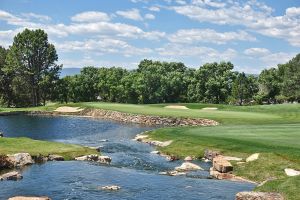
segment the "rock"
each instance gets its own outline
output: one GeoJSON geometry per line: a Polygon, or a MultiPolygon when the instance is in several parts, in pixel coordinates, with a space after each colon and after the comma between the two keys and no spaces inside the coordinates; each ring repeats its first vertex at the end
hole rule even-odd
{"type": "Polygon", "coordinates": [[[168,170],[167,175],[171,176],[175,176],[186,175],[186,173],[184,172],[179,172],[175,170],[173,171],[169,171],[168,170]]]}
{"type": "Polygon", "coordinates": [[[207,163],[207,162],[211,162],[211,160],[204,158],[202,158],[203,161],[207,163]]]}
{"type": "Polygon", "coordinates": [[[216,170],[212,167],[210,169],[210,175],[215,178],[221,180],[225,179],[226,180],[232,180],[235,176],[233,174],[229,173],[222,173],[216,170]]]}
{"type": "Polygon", "coordinates": [[[6,180],[12,180],[14,181],[21,180],[23,177],[20,173],[16,171],[11,171],[13,172],[9,172],[4,174],[0,176],[0,179],[1,181],[6,180]]]}
{"type": "Polygon", "coordinates": [[[228,161],[242,161],[242,158],[235,157],[227,156],[223,156],[224,159],[228,161]]]}
{"type": "Polygon", "coordinates": [[[51,161],[64,161],[64,157],[59,155],[48,155],[48,160],[51,161]]]}
{"type": "Polygon", "coordinates": [[[52,200],[48,197],[44,197],[46,196],[42,197],[29,197],[19,196],[15,196],[17,197],[12,197],[7,200],[52,200]]]}
{"type": "Polygon", "coordinates": [[[75,158],[75,160],[80,161],[91,161],[100,163],[105,164],[110,164],[110,163],[112,159],[110,157],[106,156],[102,156],[95,154],[90,154],[92,155],[88,155],[75,158]]]}
{"type": "Polygon", "coordinates": [[[11,162],[11,164],[15,167],[24,167],[22,166],[33,164],[34,162],[30,154],[28,153],[16,153],[18,154],[8,155],[7,154],[9,162],[11,162]]]}
{"type": "Polygon", "coordinates": [[[223,173],[227,173],[228,172],[233,171],[233,167],[230,162],[226,161],[228,160],[225,160],[223,156],[218,156],[213,159],[213,168],[219,172],[223,173]]]}
{"type": "Polygon", "coordinates": [[[141,142],[145,139],[149,137],[147,136],[149,135],[137,134],[135,138],[132,140],[135,140],[141,142]]]}
{"type": "Polygon", "coordinates": [[[168,161],[172,161],[170,162],[175,161],[180,159],[173,155],[161,155],[167,158],[165,159],[168,161]]]}
{"type": "Polygon", "coordinates": [[[194,159],[190,156],[188,156],[184,158],[184,161],[192,161],[194,159]]]}
{"type": "Polygon", "coordinates": [[[204,153],[204,158],[205,158],[212,161],[214,157],[218,156],[219,155],[221,154],[217,151],[213,151],[213,150],[206,149],[204,153]]]}
{"type": "Polygon", "coordinates": [[[46,156],[44,156],[40,154],[36,156],[32,156],[32,160],[33,159],[35,163],[43,163],[48,161],[48,157],[46,156]]]}
{"type": "Polygon", "coordinates": [[[247,158],[246,157],[246,162],[249,162],[257,160],[260,154],[259,153],[255,153],[251,155],[247,158]]]}
{"type": "Polygon", "coordinates": [[[7,155],[0,155],[0,169],[11,168],[15,167],[14,166],[14,165],[10,160],[7,155]]]}
{"type": "Polygon", "coordinates": [[[258,184],[257,183],[243,178],[238,176],[233,175],[235,174],[229,173],[222,173],[218,171],[216,171],[212,166],[210,169],[210,175],[215,178],[221,180],[226,180],[242,182],[246,182],[254,184],[258,184]]]}
{"type": "Polygon", "coordinates": [[[160,152],[158,151],[153,151],[149,153],[153,154],[160,154],[160,152]]]}
{"type": "Polygon", "coordinates": [[[112,185],[110,186],[104,186],[100,188],[103,190],[109,190],[114,191],[119,190],[122,188],[120,186],[112,185]]]}
{"type": "Polygon", "coordinates": [[[283,196],[281,194],[277,193],[258,192],[257,192],[240,192],[236,194],[236,200],[284,200],[283,196]]]}
{"type": "Polygon", "coordinates": [[[165,147],[171,144],[173,141],[171,140],[163,142],[154,140],[155,141],[147,141],[147,143],[154,146],[165,147]]]}
{"type": "Polygon", "coordinates": [[[0,138],[3,137],[4,137],[4,135],[1,131],[0,133],[0,138]]]}
{"type": "Polygon", "coordinates": [[[300,175],[300,171],[295,170],[293,169],[287,168],[284,170],[287,176],[296,176],[300,175]]]}
{"type": "Polygon", "coordinates": [[[180,166],[175,168],[176,171],[188,171],[199,170],[203,170],[201,167],[195,164],[189,162],[185,162],[180,166]]]}

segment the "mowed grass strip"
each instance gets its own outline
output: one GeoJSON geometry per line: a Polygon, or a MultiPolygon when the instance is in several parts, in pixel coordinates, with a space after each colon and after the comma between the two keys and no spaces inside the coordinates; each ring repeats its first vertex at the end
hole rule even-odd
{"type": "Polygon", "coordinates": [[[23,137],[19,137],[21,138],[0,138],[0,154],[4,155],[18,153],[26,152],[33,156],[36,155],[41,155],[39,154],[46,156],[50,154],[54,154],[63,156],[66,160],[71,160],[79,156],[91,154],[95,154],[99,153],[95,150],[85,147],[77,145],[60,143],[58,142],[54,142],[35,140],[23,137]]]}

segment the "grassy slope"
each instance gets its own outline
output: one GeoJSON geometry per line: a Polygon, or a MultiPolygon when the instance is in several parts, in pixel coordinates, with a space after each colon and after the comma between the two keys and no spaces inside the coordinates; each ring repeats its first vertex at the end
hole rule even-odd
{"type": "Polygon", "coordinates": [[[153,131],[150,135],[153,139],[162,140],[175,140],[170,146],[159,149],[167,153],[180,156],[193,155],[202,157],[204,149],[208,148],[218,150],[222,152],[226,155],[237,156],[244,158],[253,153],[260,152],[262,156],[256,161],[242,165],[237,165],[234,163],[235,174],[259,182],[271,177],[275,177],[279,180],[269,182],[262,187],[255,189],[262,191],[277,191],[283,193],[287,199],[299,199],[295,194],[300,186],[300,177],[287,178],[283,170],[288,167],[300,170],[300,105],[293,104],[279,105],[247,106],[243,107],[223,105],[185,104],[190,110],[169,109],[164,108],[165,104],[153,105],[140,105],[101,103],[82,103],[72,105],[77,106],[106,109],[132,113],[165,116],[207,118],[216,120],[222,124],[216,127],[202,127],[164,128],[153,131]],[[200,110],[205,107],[217,107],[218,111],[210,111],[200,110]]]}
{"type": "MultiPolygon", "coordinates": [[[[219,150],[227,155],[238,156],[244,158],[253,153],[258,152],[262,153],[260,158],[256,161],[242,165],[235,165],[234,172],[236,174],[255,181],[262,181],[267,178],[274,177],[279,178],[279,180],[268,182],[265,186],[256,189],[263,191],[278,191],[284,193],[287,199],[297,199],[295,193],[299,187],[300,177],[287,178],[284,172],[284,168],[288,167],[300,170],[300,105],[293,104],[281,105],[245,106],[245,107],[222,105],[194,104],[180,104],[188,106],[189,110],[170,109],[164,108],[165,104],[145,105],[102,103],[91,102],[87,103],[67,104],[70,106],[75,106],[106,109],[130,113],[164,116],[182,117],[205,118],[214,119],[222,124],[216,127],[204,127],[164,128],[155,130],[151,134],[151,138],[159,140],[175,140],[170,146],[160,149],[165,152],[171,154],[178,155],[182,157],[188,155],[202,156],[205,148],[209,148],[219,150]],[[218,111],[210,111],[200,110],[205,107],[217,107],[218,111]]],[[[42,109],[44,110],[54,110],[58,105],[53,105],[42,109]]]]}
{"type": "Polygon", "coordinates": [[[54,154],[63,156],[66,160],[74,159],[76,157],[89,154],[97,154],[96,150],[95,150],[77,145],[59,143],[57,142],[53,142],[34,140],[27,138],[22,138],[0,138],[0,154],[12,154],[17,153],[24,152],[28,153],[32,155],[37,155],[41,154],[46,156],[49,154],[54,154]]]}

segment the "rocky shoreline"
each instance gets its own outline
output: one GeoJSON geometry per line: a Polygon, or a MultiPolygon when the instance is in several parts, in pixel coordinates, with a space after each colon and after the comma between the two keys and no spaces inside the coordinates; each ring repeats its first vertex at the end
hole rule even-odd
{"type": "Polygon", "coordinates": [[[75,116],[91,117],[93,118],[106,119],[116,121],[124,123],[132,123],[145,125],[152,126],[164,126],[168,127],[173,126],[171,127],[178,126],[215,126],[220,124],[213,120],[208,119],[192,118],[170,117],[166,117],[146,115],[126,113],[117,111],[106,110],[102,109],[93,109],[88,108],[75,112],[71,112],[43,111],[39,111],[19,112],[15,114],[39,115],[62,116],[68,115],[75,116]]]}

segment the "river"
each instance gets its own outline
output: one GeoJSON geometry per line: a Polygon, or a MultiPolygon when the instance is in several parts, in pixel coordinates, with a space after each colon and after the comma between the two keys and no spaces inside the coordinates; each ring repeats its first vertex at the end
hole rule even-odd
{"type": "Polygon", "coordinates": [[[146,130],[154,129],[154,127],[147,127],[135,124],[124,124],[112,121],[78,117],[60,117],[16,115],[14,116],[0,116],[0,131],[4,132],[6,137],[28,137],[34,139],[63,142],[97,147],[101,146],[102,154],[110,156],[113,162],[109,166],[86,162],[75,161],[57,162],[49,162],[40,165],[36,164],[22,169],[23,180],[17,181],[4,181],[0,182],[1,187],[0,192],[0,199],[6,199],[13,196],[19,195],[48,196],[55,200],[68,200],[83,199],[92,200],[100,199],[107,200],[126,199],[131,200],[142,199],[146,200],[173,199],[179,199],[190,200],[194,199],[203,200],[232,200],[237,192],[242,191],[248,191],[253,189],[254,185],[247,183],[243,183],[208,179],[209,175],[208,170],[211,164],[199,161],[194,161],[206,170],[190,173],[186,176],[179,176],[173,177],[169,176],[159,175],[159,172],[164,171],[171,170],[180,165],[182,161],[169,162],[164,158],[158,155],[149,153],[155,149],[147,144],[140,143],[132,140],[137,134],[146,130]],[[97,188],[106,185],[117,185],[121,186],[121,190],[112,192],[100,190],[97,188]]]}

